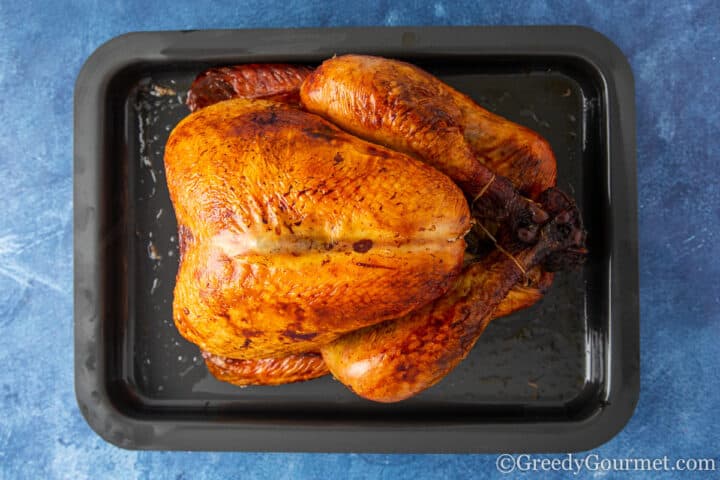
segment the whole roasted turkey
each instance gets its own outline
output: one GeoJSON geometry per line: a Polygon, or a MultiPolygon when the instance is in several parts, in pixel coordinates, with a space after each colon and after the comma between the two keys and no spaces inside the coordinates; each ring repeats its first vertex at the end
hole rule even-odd
{"type": "Polygon", "coordinates": [[[192,112],[171,133],[165,152],[166,176],[178,223],[181,259],[174,293],[173,314],[178,331],[202,350],[208,368],[217,378],[238,385],[272,385],[311,379],[330,373],[362,397],[385,403],[405,399],[437,383],[467,355],[490,320],[534,304],[551,284],[553,271],[583,262],[585,233],[574,201],[555,188],[556,162],[548,143],[534,132],[491,113],[431,75],[408,63],[376,57],[348,55],[331,58],[314,70],[304,66],[260,64],[211,69],[197,77],[187,97],[192,112]]]}

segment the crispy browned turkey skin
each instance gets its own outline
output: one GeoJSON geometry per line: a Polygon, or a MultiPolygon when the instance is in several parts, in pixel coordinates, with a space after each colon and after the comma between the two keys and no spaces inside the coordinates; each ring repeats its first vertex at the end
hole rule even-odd
{"type": "Polygon", "coordinates": [[[524,282],[527,271],[540,264],[549,255],[569,249],[581,248],[584,243],[584,233],[577,209],[572,201],[551,190],[554,200],[553,218],[540,229],[538,242],[531,247],[518,245],[510,250],[496,250],[481,260],[467,267],[444,296],[400,318],[354,331],[322,347],[323,359],[332,374],[359,395],[378,402],[394,402],[406,399],[436,384],[464,359],[489,323],[517,285],[524,282]]]}
{"type": "Polygon", "coordinates": [[[533,241],[538,225],[548,219],[539,206],[515,190],[513,183],[520,186],[525,194],[533,197],[555,182],[556,172],[554,156],[547,142],[537,133],[493,114],[430,74],[408,63],[373,56],[345,55],[327,60],[303,81],[299,95],[304,107],[329,119],[351,133],[416,157],[445,173],[457,183],[473,201],[477,214],[483,218],[509,221],[521,241],[533,241]]]}
{"type": "Polygon", "coordinates": [[[276,385],[308,380],[328,374],[329,371],[321,355],[315,352],[310,352],[285,356],[277,358],[266,358],[250,360],[242,360],[223,357],[204,352],[202,353],[209,371],[220,380],[240,386],[251,385],[276,385]]]}
{"type": "Polygon", "coordinates": [[[213,68],[201,73],[194,81],[188,93],[187,104],[192,112],[223,100],[235,98],[274,100],[291,104],[299,104],[299,89],[301,82],[313,71],[308,67],[299,65],[277,64],[246,64],[237,66],[213,68]]]}
{"type": "Polygon", "coordinates": [[[375,57],[347,56],[330,59],[314,72],[302,66],[259,64],[213,69],[200,75],[189,92],[188,104],[195,113],[175,128],[166,148],[167,176],[182,235],[182,259],[175,292],[174,317],[181,334],[201,347],[209,370],[219,379],[240,385],[261,384],[273,385],[315,378],[330,372],[358,394],[377,401],[400,401],[436,383],[465,357],[489,321],[537,302],[553,280],[539,265],[543,261],[555,269],[583,259],[584,230],[572,200],[551,190],[540,201],[540,193],[555,185],[555,160],[546,142],[535,133],[487,112],[463,95],[411,65],[375,57]],[[462,268],[465,245],[461,238],[470,228],[468,204],[447,176],[459,185],[475,206],[476,232],[490,230],[504,247],[462,268]],[[335,128],[335,124],[376,144],[368,144],[335,128]],[[313,110],[332,124],[305,111],[313,110]]]}
{"type": "Polygon", "coordinates": [[[211,353],[237,359],[250,359],[309,351],[349,331],[407,313],[443,294],[460,271],[465,249],[463,237],[470,227],[470,214],[463,194],[451,180],[436,170],[408,156],[358,139],[316,116],[278,103],[258,100],[233,99],[212,105],[187,117],[174,130],[166,146],[165,161],[169,189],[185,244],[174,293],[174,317],[181,334],[211,353]]]}

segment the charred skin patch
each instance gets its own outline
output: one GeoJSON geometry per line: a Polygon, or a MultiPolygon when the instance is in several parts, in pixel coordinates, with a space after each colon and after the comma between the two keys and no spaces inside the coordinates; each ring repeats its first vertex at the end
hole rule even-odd
{"type": "Polygon", "coordinates": [[[189,245],[191,243],[194,241],[194,237],[192,233],[189,228],[184,225],[178,225],[178,233],[179,255],[181,260],[183,259],[189,245]]]}
{"type": "Polygon", "coordinates": [[[314,128],[307,128],[303,129],[303,133],[310,138],[328,141],[331,141],[337,138],[337,132],[323,125],[319,125],[318,127],[314,128]]]}
{"type": "Polygon", "coordinates": [[[383,269],[396,270],[396,268],[383,265],[373,264],[362,262],[355,262],[355,264],[361,267],[368,268],[374,268],[383,269]]]}
{"type": "Polygon", "coordinates": [[[269,111],[264,111],[255,113],[250,116],[250,121],[259,126],[265,126],[277,124],[278,118],[277,114],[274,109],[269,111]]]}
{"type": "Polygon", "coordinates": [[[231,84],[217,72],[207,72],[196,79],[191,90],[188,95],[187,104],[191,111],[195,111],[215,103],[228,99],[233,98],[235,92],[234,91],[231,84]]]}
{"type": "Polygon", "coordinates": [[[369,251],[373,246],[372,240],[368,239],[363,239],[353,243],[352,247],[355,252],[360,253],[365,253],[369,251]]]}
{"type": "Polygon", "coordinates": [[[385,149],[383,148],[379,148],[373,145],[368,145],[366,149],[366,152],[370,155],[377,157],[386,159],[390,157],[390,153],[385,149]]]}
{"type": "Polygon", "coordinates": [[[301,333],[291,330],[286,330],[281,334],[284,336],[290,338],[294,340],[311,340],[317,337],[318,333],[301,333]]]}
{"type": "Polygon", "coordinates": [[[240,331],[242,335],[243,336],[247,338],[250,337],[258,337],[264,335],[265,332],[261,330],[248,328],[242,328],[240,331]]]}

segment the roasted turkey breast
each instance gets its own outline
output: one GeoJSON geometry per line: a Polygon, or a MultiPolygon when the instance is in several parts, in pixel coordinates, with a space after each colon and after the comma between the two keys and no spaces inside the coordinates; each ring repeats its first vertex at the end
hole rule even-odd
{"type": "Polygon", "coordinates": [[[218,103],[191,114],[174,129],[166,145],[165,162],[168,184],[180,230],[182,250],[174,297],[174,317],[179,330],[188,339],[211,353],[237,359],[248,359],[308,351],[357,328],[400,316],[442,295],[461,270],[466,245],[463,238],[471,226],[467,201],[458,187],[441,172],[406,155],[359,139],[312,114],[271,101],[236,99],[218,103]]]}

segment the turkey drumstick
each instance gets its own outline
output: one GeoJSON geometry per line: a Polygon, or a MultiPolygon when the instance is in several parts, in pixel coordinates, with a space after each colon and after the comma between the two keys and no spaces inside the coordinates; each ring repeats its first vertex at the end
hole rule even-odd
{"type": "Polygon", "coordinates": [[[514,171],[517,176],[534,179],[525,194],[535,196],[546,181],[554,182],[556,174],[553,154],[547,142],[535,132],[515,124],[480,107],[472,100],[423,70],[404,62],[377,57],[357,55],[345,55],[327,60],[304,80],[300,93],[301,102],[307,110],[325,117],[347,131],[366,139],[414,156],[443,172],[455,181],[472,201],[477,216],[509,224],[519,240],[528,243],[534,242],[538,227],[549,218],[540,206],[520,194],[514,187],[512,181],[499,174],[514,171]],[[501,172],[493,172],[484,163],[500,166],[512,164],[519,168],[500,168],[501,172]]]}
{"type": "Polygon", "coordinates": [[[568,199],[559,196],[553,198],[555,208],[563,202],[565,208],[557,212],[553,219],[540,228],[538,242],[532,246],[516,246],[510,251],[500,248],[478,262],[468,267],[446,294],[428,305],[401,318],[356,330],[320,348],[330,373],[361,397],[380,402],[396,402],[414,395],[436,384],[466,357],[510,291],[524,279],[525,272],[553,255],[559,264],[563,255],[569,255],[571,264],[576,253],[584,249],[585,234],[577,209],[568,199]]]}
{"type": "Polygon", "coordinates": [[[555,182],[556,172],[555,159],[547,142],[536,133],[483,109],[469,98],[416,67],[402,62],[369,56],[347,55],[328,60],[314,72],[307,66],[280,64],[249,64],[209,69],[195,79],[188,94],[187,106],[193,111],[230,98],[268,99],[299,106],[300,100],[308,110],[321,115],[354,134],[412,155],[435,167],[452,178],[472,200],[476,214],[489,220],[501,222],[507,218],[521,240],[532,242],[538,225],[548,218],[537,204],[518,194],[514,185],[531,198],[555,182]]]}

